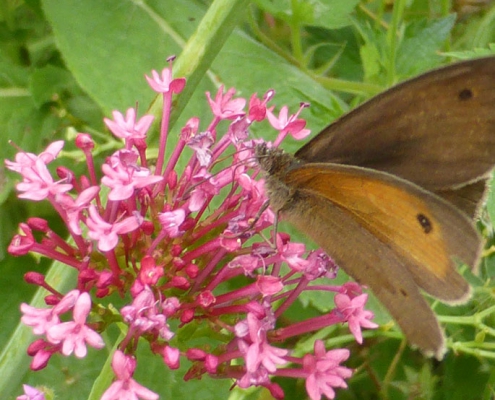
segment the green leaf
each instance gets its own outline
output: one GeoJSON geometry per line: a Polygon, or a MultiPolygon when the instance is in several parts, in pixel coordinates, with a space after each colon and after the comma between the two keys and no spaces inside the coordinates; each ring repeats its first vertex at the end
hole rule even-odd
{"type": "Polygon", "coordinates": [[[402,77],[409,77],[437,66],[442,57],[437,55],[438,50],[446,41],[451,31],[456,19],[455,13],[446,17],[430,21],[425,20],[412,22],[405,31],[404,36],[399,48],[397,55],[396,70],[398,75],[402,77]]]}
{"type": "Polygon", "coordinates": [[[74,86],[74,82],[71,75],[67,70],[49,65],[43,68],[37,70],[31,74],[30,91],[36,107],[39,108],[46,103],[54,101],[54,96],[63,90],[71,90],[74,86]]]}
{"type": "Polygon", "coordinates": [[[338,29],[350,25],[349,15],[353,12],[360,0],[300,0],[295,2],[290,0],[255,0],[254,2],[262,9],[266,12],[287,22],[295,20],[302,25],[310,25],[324,27],[330,29],[338,29]],[[291,7],[295,4],[294,8],[291,7]]]}
{"type": "Polygon", "coordinates": [[[359,0],[321,0],[313,2],[315,19],[314,20],[313,25],[324,27],[330,29],[338,29],[350,25],[351,21],[349,17],[359,3],[359,0]]]}
{"type": "Polygon", "coordinates": [[[192,34],[205,11],[190,1],[175,2],[173,7],[167,7],[166,19],[156,17],[152,8],[143,2],[135,1],[90,0],[82,2],[73,0],[61,2],[54,0],[43,0],[43,9],[52,27],[56,42],[67,66],[79,84],[100,106],[107,113],[114,109],[125,110],[137,103],[146,107],[155,96],[150,88],[143,84],[144,75],[149,74],[152,69],[162,70],[168,56],[180,53],[186,37],[192,34]]]}

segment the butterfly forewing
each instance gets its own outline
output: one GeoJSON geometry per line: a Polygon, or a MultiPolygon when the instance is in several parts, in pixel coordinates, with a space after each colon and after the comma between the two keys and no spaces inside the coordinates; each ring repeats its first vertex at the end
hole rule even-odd
{"type": "Polygon", "coordinates": [[[493,167],[495,156],[495,58],[491,57],[459,63],[427,73],[398,85],[373,98],[329,126],[296,153],[296,158],[309,162],[330,162],[361,166],[388,172],[413,182],[430,191],[455,189],[486,176],[493,167]]]}

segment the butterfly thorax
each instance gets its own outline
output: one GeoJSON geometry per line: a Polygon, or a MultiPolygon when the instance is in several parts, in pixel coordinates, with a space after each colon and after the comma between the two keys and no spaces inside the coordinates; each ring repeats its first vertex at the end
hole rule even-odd
{"type": "Polygon", "coordinates": [[[274,211],[279,211],[285,206],[293,194],[294,189],[291,189],[284,183],[285,177],[290,170],[300,165],[300,162],[293,156],[280,149],[269,148],[264,143],[256,146],[255,152],[256,158],[261,170],[265,173],[265,185],[270,201],[270,205],[274,211]]]}

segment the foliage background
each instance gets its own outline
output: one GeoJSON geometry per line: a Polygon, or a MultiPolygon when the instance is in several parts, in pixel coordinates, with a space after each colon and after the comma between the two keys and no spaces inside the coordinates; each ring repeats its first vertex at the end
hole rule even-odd
{"type": "MultiPolygon", "coordinates": [[[[69,139],[74,130],[101,135],[99,151],[108,153],[115,144],[103,127],[102,118],[115,109],[122,111],[137,104],[141,113],[156,110],[155,98],[142,77],[153,69],[162,70],[169,55],[178,55],[175,71],[188,78],[188,90],[176,103],[176,132],[188,117],[207,115],[204,91],[216,91],[218,85],[234,86],[243,97],[275,88],[276,94],[273,104],[290,106],[293,112],[302,101],[312,104],[304,115],[313,134],[350,108],[401,80],[457,59],[492,54],[491,45],[495,40],[495,9],[489,0],[469,9],[467,0],[450,1],[442,0],[218,0],[213,2],[197,0],[63,0],[1,0],[0,12],[0,158],[12,158],[16,151],[7,141],[12,141],[25,150],[38,152],[51,141],[60,138],[69,139]]],[[[92,351],[85,360],[54,358],[45,371],[30,373],[25,348],[30,339],[28,331],[18,326],[20,302],[30,300],[35,292],[21,278],[29,270],[47,271],[50,262],[27,257],[13,258],[6,255],[6,248],[20,221],[34,215],[53,220],[50,209],[42,204],[16,201],[13,190],[16,178],[0,165],[0,332],[0,373],[1,398],[12,399],[21,392],[21,382],[53,388],[59,399],[86,399],[109,353],[92,351]]],[[[451,351],[443,362],[428,360],[406,347],[378,303],[372,304],[379,321],[392,329],[366,333],[365,345],[352,347],[353,356],[348,365],[358,369],[347,390],[339,390],[337,399],[491,399],[495,392],[494,346],[491,354],[469,354],[461,348],[457,355],[451,351]]],[[[168,399],[266,399],[269,395],[262,391],[229,391],[231,382],[207,379],[183,383],[182,376],[187,367],[171,372],[149,354],[142,353],[136,379],[168,399]]],[[[472,276],[477,295],[468,305],[450,309],[438,304],[436,309],[440,314],[453,316],[472,315],[494,304],[492,279],[495,275],[494,261],[490,251],[493,240],[492,227],[487,218],[480,226],[487,235],[487,253],[479,280],[472,276]]],[[[472,326],[448,325],[447,330],[457,341],[487,340],[488,334],[476,328],[472,326]]],[[[292,314],[326,311],[329,305],[307,295],[292,314]]],[[[281,381],[288,399],[302,399],[305,395],[303,382],[281,381]]],[[[334,338],[326,344],[337,346],[349,343],[349,335],[325,331],[320,336],[334,338]]],[[[495,328],[495,317],[491,315],[484,320],[488,327],[495,328]]],[[[489,202],[487,215],[495,215],[493,204],[489,202]]],[[[313,337],[299,347],[312,346],[313,337]]],[[[266,136],[261,128],[253,135],[266,136]]],[[[74,157],[74,169],[80,160],[74,157]]],[[[341,270],[339,279],[346,280],[341,270]]]]}

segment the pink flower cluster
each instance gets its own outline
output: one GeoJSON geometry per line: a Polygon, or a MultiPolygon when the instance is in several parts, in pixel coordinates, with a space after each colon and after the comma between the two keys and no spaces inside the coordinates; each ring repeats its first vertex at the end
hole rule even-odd
{"type": "Polygon", "coordinates": [[[323,251],[308,251],[303,244],[291,242],[288,234],[280,233],[270,239],[263,234],[274,222],[254,158],[255,140],[248,140],[248,130],[251,124],[266,120],[280,133],[272,145],[278,145],[289,133],[298,140],[310,134],[299,114],[305,104],[292,116],[284,106],[277,117],[267,105],[274,93],[270,90],[260,99],[254,94],[249,101],[234,97],[236,91],[219,89],[214,98],[206,94],[214,117],[208,124],[192,117],[174,138],[169,132],[169,121],[173,95],[183,91],[185,78],[172,79],[172,63],[160,75],[155,70],[147,80],[152,88],[163,95],[164,102],[157,162],[147,157],[147,133],[153,121],[150,115],[137,118],[135,109],[129,109],[125,116],[118,112],[105,122],[110,131],[124,142],[123,148],[108,156],[98,172],[93,157],[94,142],[90,134],[80,133],[75,142],[86,158],[87,175],[77,176],[69,167],[57,167],[53,178],[48,166],[61,152],[64,142],[53,142],[39,156],[21,151],[5,166],[21,175],[23,181],[17,184],[20,199],[48,200],[67,226],[70,238],[64,239],[51,230],[45,220],[33,218],[20,225],[20,231],[11,242],[8,252],[18,256],[33,252],[65,264],[78,272],[77,286],[67,294],[58,293],[39,273],[28,273],[24,279],[49,291],[46,310],[22,304],[22,321],[40,336],[28,349],[33,370],[44,368],[54,354],[86,356],[87,346],[99,349],[105,346],[99,333],[115,321],[115,315],[98,303],[98,320],[91,317],[97,301],[114,293],[124,296],[129,293],[132,301],[120,309],[119,322],[127,326],[126,334],[113,356],[112,366],[116,379],[103,395],[104,400],[131,398],[157,399],[158,395],[135,381],[133,375],[137,365],[135,354],[142,338],[169,369],[177,369],[184,358],[194,363],[183,379],[199,378],[204,374],[235,380],[238,387],[262,386],[268,388],[275,398],[284,398],[283,390],[270,379],[277,376],[305,379],[308,394],[312,400],[335,396],[334,388],[344,388],[353,371],[340,365],[349,357],[349,350],[341,349],[327,351],[322,341],[315,341],[313,353],[298,357],[292,356],[287,343],[302,335],[333,324],[347,323],[357,342],[362,343],[361,327],[374,328],[371,312],[363,310],[367,297],[356,283],[333,287],[319,278],[334,278],[337,268],[323,251]],[[303,291],[318,290],[336,292],[335,309],[327,314],[279,327],[277,322],[303,291]],[[215,347],[180,349],[173,346],[182,328],[194,323],[206,332],[221,332],[225,342],[215,347]],[[60,315],[72,313],[71,321],[61,322],[60,315]],[[166,147],[172,140],[174,146],[166,160],[166,147]],[[227,133],[217,135],[224,125],[227,133]]]}

